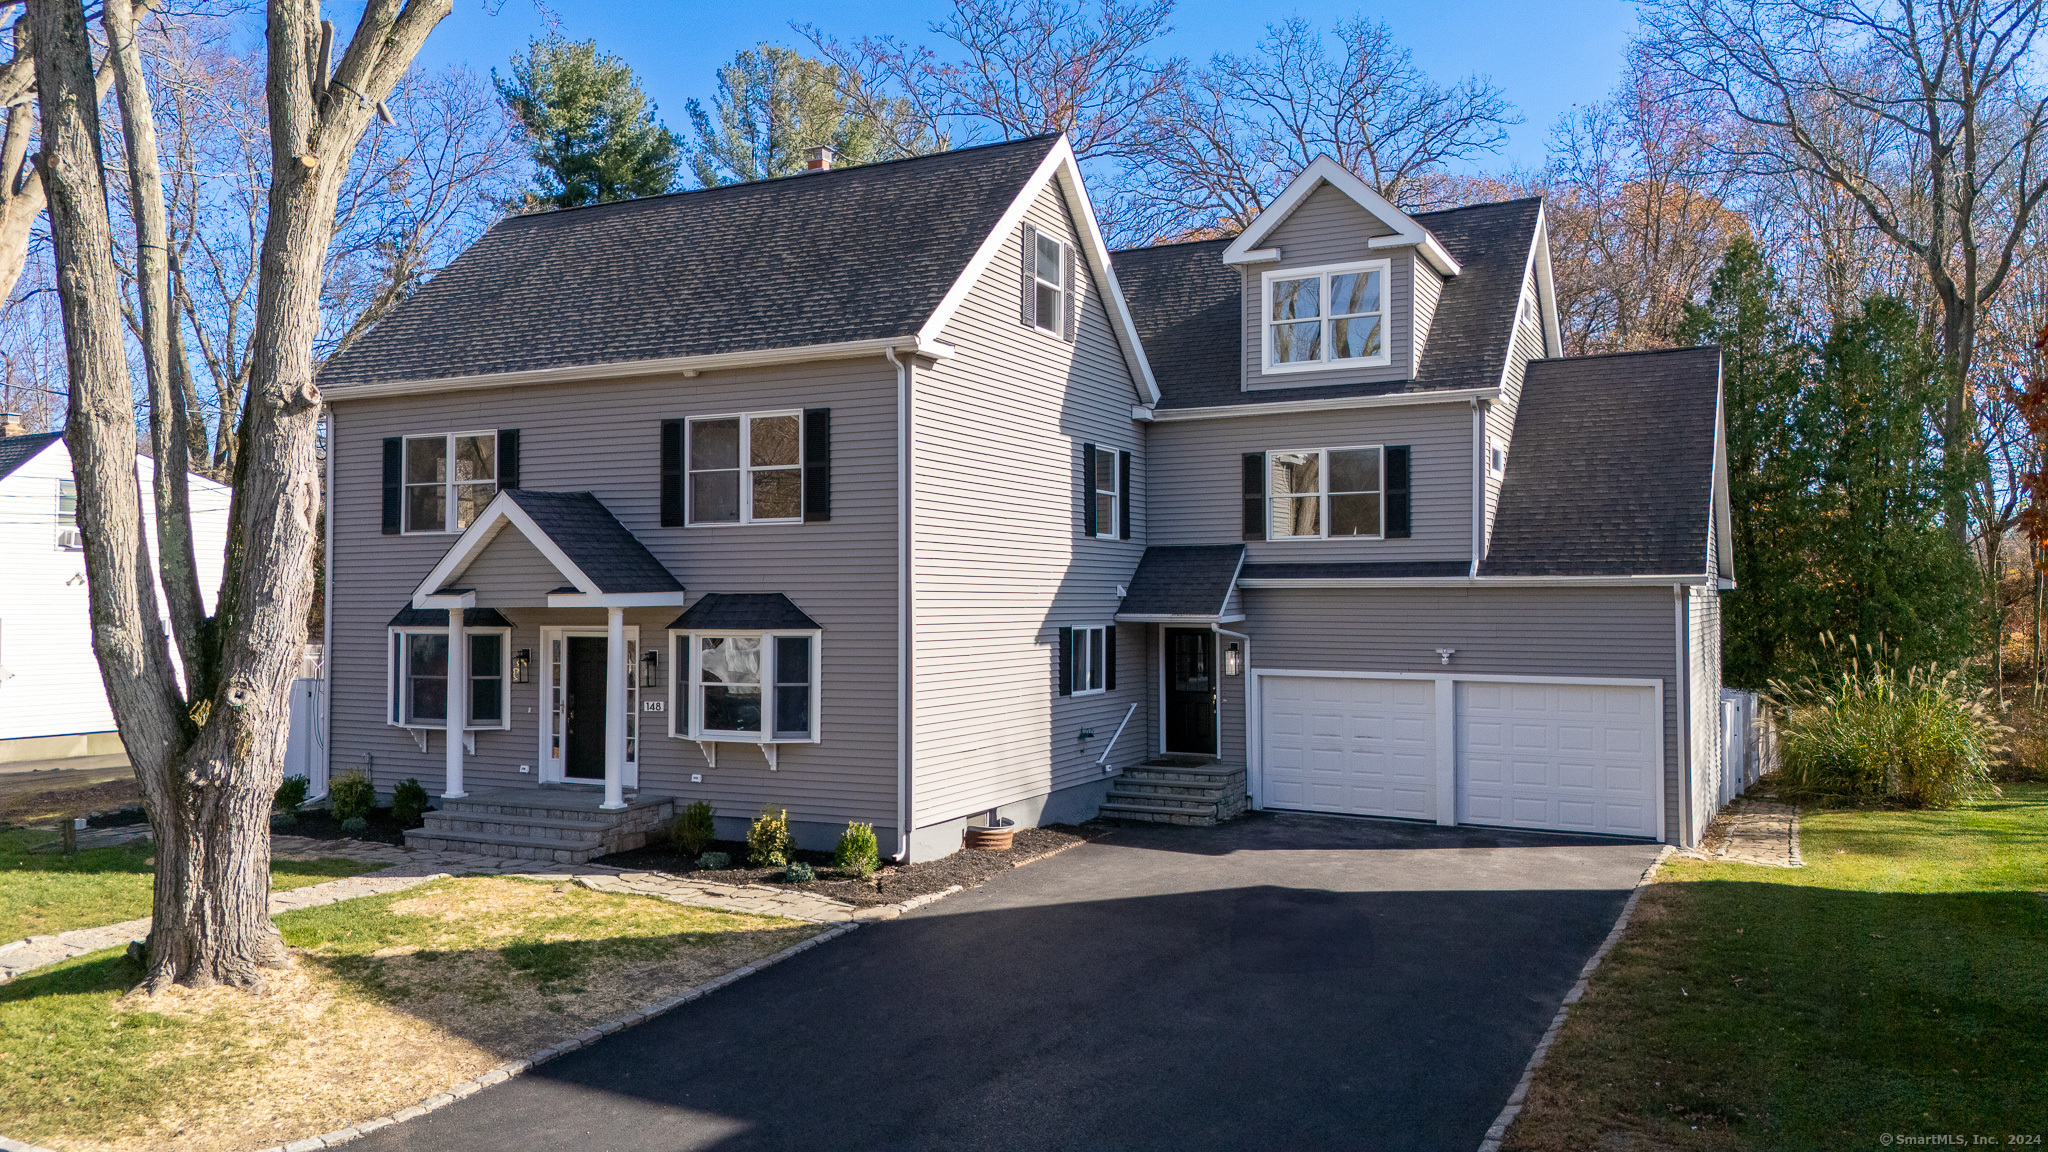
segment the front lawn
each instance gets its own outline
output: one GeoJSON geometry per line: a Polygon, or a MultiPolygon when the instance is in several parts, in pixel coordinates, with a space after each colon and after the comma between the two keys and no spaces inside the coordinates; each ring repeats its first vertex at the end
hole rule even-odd
{"type": "Polygon", "coordinates": [[[1954,811],[1825,810],[1801,815],[1803,869],[1785,870],[1683,859],[1670,861],[1642,897],[1628,932],[1600,968],[1537,1075],[1503,1148],[1537,1152],[1878,1148],[1881,1136],[1983,1135],[2002,1148],[2010,1136],[2048,1135],[2048,822],[2048,785],[2009,784],[2003,794],[1954,811]]]}
{"type": "MultiPolygon", "coordinates": [[[[58,833],[39,829],[0,829],[0,943],[79,928],[98,927],[150,915],[154,845],[146,841],[80,851],[71,857],[31,849],[56,842],[58,833]]],[[[272,863],[272,888],[280,891],[378,870],[385,865],[334,858],[305,861],[278,860],[272,863]]]]}
{"type": "Polygon", "coordinates": [[[407,890],[288,913],[276,918],[296,963],[270,975],[266,993],[175,989],[153,1000],[123,995],[142,975],[136,963],[114,951],[79,958],[0,987],[0,1132],[55,1148],[244,1150],[289,1143],[409,1106],[464,1079],[790,946],[822,930],[817,924],[683,906],[655,898],[595,892],[574,884],[474,876],[436,881],[407,890]]]}

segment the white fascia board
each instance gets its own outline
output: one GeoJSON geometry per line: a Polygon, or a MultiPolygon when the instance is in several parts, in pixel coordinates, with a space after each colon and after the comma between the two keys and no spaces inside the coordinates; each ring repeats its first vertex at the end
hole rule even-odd
{"type": "Polygon", "coordinates": [[[1395,230],[1397,235],[1372,239],[1369,243],[1374,248],[1415,246],[1436,270],[1447,277],[1461,273],[1461,266],[1429,231],[1326,153],[1321,155],[1302,170],[1282,193],[1226,249],[1221,259],[1232,266],[1277,259],[1275,250],[1259,248],[1259,244],[1304,201],[1319,184],[1328,183],[1357,203],[1360,207],[1395,230]]]}
{"type": "Polygon", "coordinates": [[[427,603],[439,589],[458,576],[492,539],[509,524],[514,527],[541,552],[565,579],[584,592],[596,594],[596,584],[576,566],[512,499],[507,492],[500,491],[416,588],[412,598],[415,607],[424,608],[434,606],[427,603]]]}
{"type": "Polygon", "coordinates": [[[1476,399],[1489,400],[1497,399],[1501,390],[1497,385],[1479,388],[1439,390],[1371,396],[1338,397],[1253,404],[1228,405],[1186,409],[1149,410],[1149,416],[1139,416],[1140,409],[1133,409],[1133,417],[1163,423],[1277,414],[1452,403],[1466,404],[1476,399]]]}
{"type": "Polygon", "coordinates": [[[1084,186],[1069,140],[1063,134],[1020,190],[917,335],[922,344],[934,344],[995,259],[1009,247],[1012,233],[1020,226],[1037,196],[1055,179],[1059,181],[1070,211],[1075,215],[1081,247],[1098,285],[1127,367],[1149,405],[1158,403],[1161,395],[1112,268],[1108,250],[1084,186]]]}
{"type": "Polygon", "coordinates": [[[1134,614],[1116,613],[1113,618],[1116,622],[1125,623],[1202,624],[1239,622],[1247,618],[1241,613],[1227,615],[1207,614],[1178,615],[1172,614],[1134,614]]]}
{"type": "Polygon", "coordinates": [[[890,348],[942,360],[955,355],[952,347],[922,341],[916,334],[854,341],[750,351],[574,365],[552,368],[462,376],[337,385],[323,391],[323,398],[330,403],[402,395],[419,395],[507,387],[557,384],[671,375],[694,376],[700,372],[879,356],[890,348]]]}
{"type": "Polygon", "coordinates": [[[1650,587],[1674,585],[1704,585],[1714,581],[1710,574],[1697,573],[1681,575],[1600,576],[1356,577],[1291,578],[1281,577],[1248,577],[1237,580],[1238,587],[1265,589],[1294,588],[1306,589],[1347,588],[1497,587],[1502,588],[1542,587],[1650,587]]]}
{"type": "Polygon", "coordinates": [[[458,593],[436,594],[414,597],[414,607],[424,609],[467,609],[475,607],[476,597],[474,592],[466,590],[458,593]]]}
{"type": "MultiPolygon", "coordinates": [[[[1732,511],[1725,430],[1725,395],[1724,372],[1717,363],[1717,383],[1712,514],[1721,571],[1735,571],[1735,557],[1732,535],[1732,511]]],[[[1725,578],[1730,589],[1734,586],[1733,578],[1725,578]]]]}
{"type": "Polygon", "coordinates": [[[566,608],[589,607],[614,608],[684,606],[687,598],[685,590],[680,589],[672,591],[629,593],[550,593],[547,598],[547,606],[551,608],[566,608]]]}
{"type": "Polygon", "coordinates": [[[1143,422],[1152,422],[1155,418],[1155,409],[1148,406],[1132,406],[1131,411],[1131,417],[1134,421],[1143,422]]]}
{"type": "MultiPolygon", "coordinates": [[[[1504,391],[1509,375],[1516,363],[1516,334],[1519,328],[1525,287],[1532,273],[1539,267],[1538,253],[1544,252],[1540,227],[1532,238],[1530,248],[1525,258],[1523,276],[1519,279],[1507,350],[1501,369],[1501,382],[1504,391]]],[[[1541,274],[1538,272],[1538,293],[1540,302],[1542,291],[1541,274]]],[[[1539,263],[1547,269],[1547,259],[1539,263]]],[[[1546,331],[1546,343],[1550,337],[1546,331]]]]}
{"type": "Polygon", "coordinates": [[[1548,233],[1547,204],[1540,204],[1536,233],[1536,263],[1539,299],[1545,329],[1546,355],[1552,358],[1562,357],[1561,333],[1548,233]]]}

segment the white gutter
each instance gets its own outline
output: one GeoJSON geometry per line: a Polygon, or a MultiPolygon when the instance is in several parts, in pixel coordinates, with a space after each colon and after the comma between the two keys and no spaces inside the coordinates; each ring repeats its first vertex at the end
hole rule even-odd
{"type": "Polygon", "coordinates": [[[1498,386],[1378,395],[1227,405],[1187,409],[1161,409],[1138,406],[1132,408],[1132,417],[1137,420],[1164,423],[1290,413],[1469,402],[1495,399],[1501,394],[1498,386]]]}
{"type": "Polygon", "coordinates": [[[579,365],[541,369],[360,384],[339,384],[322,391],[327,403],[389,396],[430,394],[505,387],[556,384],[667,375],[695,376],[700,372],[864,357],[882,353],[895,363],[895,352],[904,350],[938,359],[951,358],[953,348],[912,335],[796,347],[579,365]]]}
{"type": "Polygon", "coordinates": [[[1118,613],[1112,618],[1119,623],[1153,623],[1201,625],[1242,621],[1247,617],[1242,613],[1229,615],[1209,614],[1130,614],[1118,613]]]}
{"type": "Polygon", "coordinates": [[[898,741],[898,850],[891,858],[898,863],[907,863],[911,848],[911,760],[913,755],[911,694],[913,686],[911,667],[913,652],[911,622],[912,594],[911,565],[912,549],[911,516],[911,435],[912,363],[900,358],[895,347],[889,347],[882,353],[897,370],[898,380],[898,577],[898,741]]]}
{"type": "Polygon", "coordinates": [[[1713,578],[1703,574],[1665,575],[1634,576],[1503,576],[1451,577],[1240,577],[1236,584],[1241,588],[1376,588],[1443,587],[1651,587],[1662,585],[1707,584],[1713,578]]]}

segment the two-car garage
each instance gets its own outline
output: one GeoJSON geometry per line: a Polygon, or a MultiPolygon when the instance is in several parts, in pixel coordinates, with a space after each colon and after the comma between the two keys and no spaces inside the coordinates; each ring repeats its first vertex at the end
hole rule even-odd
{"type": "Polygon", "coordinates": [[[1266,672],[1257,674],[1257,803],[1263,807],[1640,837],[1662,836],[1662,701],[1656,682],[1601,680],[1266,672]]]}

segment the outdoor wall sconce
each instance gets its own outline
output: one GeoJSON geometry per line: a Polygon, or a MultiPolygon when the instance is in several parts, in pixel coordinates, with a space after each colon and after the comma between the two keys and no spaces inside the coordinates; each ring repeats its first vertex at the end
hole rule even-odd
{"type": "Polygon", "coordinates": [[[639,686],[643,688],[649,688],[658,686],[657,682],[658,666],[658,653],[656,649],[648,648],[642,654],[640,658],[641,668],[641,675],[639,686]]]}
{"type": "Polygon", "coordinates": [[[515,652],[512,662],[512,682],[522,684],[530,682],[531,664],[530,650],[522,648],[515,652]]]}
{"type": "Polygon", "coordinates": [[[1243,671],[1243,656],[1238,643],[1232,642],[1224,649],[1223,668],[1224,675],[1234,677],[1242,675],[1243,671]]]}

